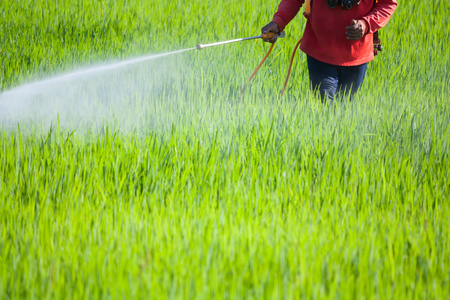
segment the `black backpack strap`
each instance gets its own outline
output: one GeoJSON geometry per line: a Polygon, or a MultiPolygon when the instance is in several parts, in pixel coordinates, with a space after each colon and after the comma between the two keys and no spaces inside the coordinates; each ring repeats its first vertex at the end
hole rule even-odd
{"type": "MultiPolygon", "coordinates": [[[[383,50],[383,45],[382,47],[381,41],[379,37],[379,32],[378,30],[373,33],[373,39],[374,55],[376,56],[377,54],[383,50]]],[[[375,0],[374,0],[374,5],[379,1],[375,0]]]]}
{"type": "Polygon", "coordinates": [[[380,52],[383,50],[383,45],[382,47],[381,41],[379,37],[379,33],[377,30],[373,35],[373,39],[374,55],[376,56],[380,52]]]}

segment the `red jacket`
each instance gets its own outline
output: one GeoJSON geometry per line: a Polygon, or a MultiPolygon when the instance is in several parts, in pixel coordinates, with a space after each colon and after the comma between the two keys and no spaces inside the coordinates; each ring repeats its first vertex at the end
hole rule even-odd
{"type": "MultiPolygon", "coordinates": [[[[354,66],[363,64],[373,60],[374,56],[373,51],[373,33],[387,24],[397,5],[397,0],[380,0],[374,5],[374,0],[361,0],[360,4],[349,10],[342,9],[339,5],[333,9],[328,7],[325,0],[313,0],[311,11],[307,21],[300,48],[302,51],[316,59],[326,63],[342,66],[354,66]],[[366,35],[359,40],[348,40],[346,34],[346,26],[350,26],[352,19],[358,20],[364,20],[368,26],[368,31],[366,35]]],[[[305,1],[303,0],[282,0],[272,21],[278,24],[281,32],[285,27],[296,15],[305,1]]]]}

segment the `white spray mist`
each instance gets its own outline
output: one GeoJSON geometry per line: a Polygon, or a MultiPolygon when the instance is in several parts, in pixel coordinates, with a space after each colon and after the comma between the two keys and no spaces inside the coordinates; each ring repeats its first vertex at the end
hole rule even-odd
{"type": "Polygon", "coordinates": [[[173,82],[175,75],[179,76],[183,71],[182,57],[172,55],[196,49],[191,48],[160,54],[147,56],[75,71],[64,75],[38,81],[18,87],[0,94],[0,128],[7,129],[14,129],[18,126],[25,127],[30,125],[44,129],[57,122],[69,128],[78,128],[83,127],[92,128],[106,123],[124,128],[137,127],[139,121],[151,119],[146,110],[147,102],[163,96],[164,90],[173,82]],[[171,55],[170,59],[164,58],[171,55]]]}

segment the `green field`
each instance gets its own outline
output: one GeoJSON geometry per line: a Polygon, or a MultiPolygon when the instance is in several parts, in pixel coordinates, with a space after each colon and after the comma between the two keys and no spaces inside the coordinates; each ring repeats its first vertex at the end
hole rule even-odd
{"type": "MultiPolygon", "coordinates": [[[[448,0],[426,1],[401,1],[393,18],[381,34],[385,51],[370,64],[363,88],[353,101],[324,106],[309,90],[305,53],[298,53],[286,95],[281,100],[279,94],[287,70],[290,54],[304,27],[305,19],[299,15],[286,29],[287,37],[276,44],[274,51],[239,102],[240,88],[269,48],[267,43],[254,41],[189,52],[46,87],[45,92],[14,108],[14,116],[0,111],[0,299],[33,298],[91,298],[216,299],[229,298],[350,299],[450,299],[450,29],[448,0]]],[[[279,1],[243,0],[215,1],[150,0],[0,0],[0,105],[7,109],[22,100],[20,95],[9,99],[5,92],[32,81],[104,63],[187,48],[206,43],[259,34],[259,29],[271,19],[279,1]]]]}

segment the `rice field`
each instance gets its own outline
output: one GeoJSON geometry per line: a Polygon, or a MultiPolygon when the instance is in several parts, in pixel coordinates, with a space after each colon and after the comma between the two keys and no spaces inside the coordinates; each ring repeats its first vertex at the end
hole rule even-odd
{"type": "Polygon", "coordinates": [[[0,0],[0,252],[0,299],[89,298],[218,299],[449,299],[450,291],[450,44],[449,1],[439,0],[425,2],[401,1],[394,16],[381,33],[385,50],[369,66],[363,88],[354,100],[325,106],[310,92],[305,53],[297,54],[286,95],[279,97],[293,46],[300,37],[306,20],[299,14],[286,29],[287,37],[277,42],[274,51],[239,101],[241,87],[270,46],[260,41],[251,41],[159,58],[113,70],[45,84],[38,81],[77,70],[137,57],[194,47],[200,44],[260,34],[258,30],[270,20],[279,1],[243,0],[215,1],[63,0],[0,0]]]}

